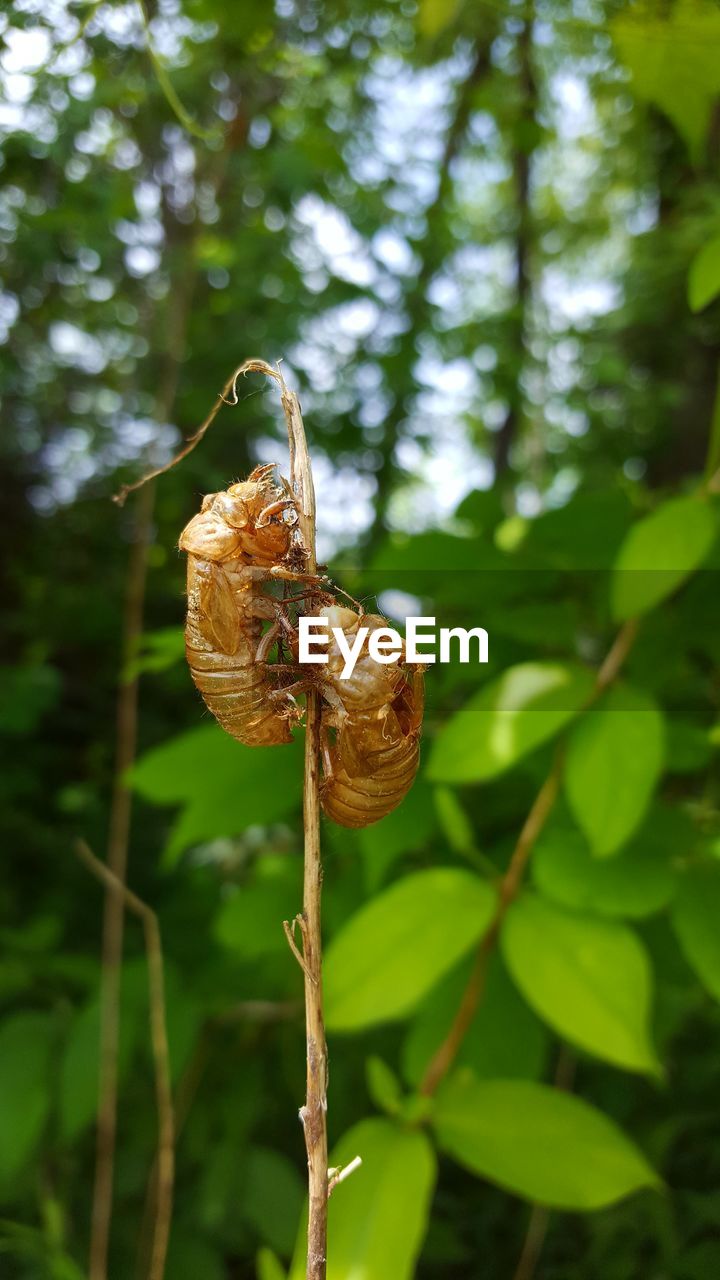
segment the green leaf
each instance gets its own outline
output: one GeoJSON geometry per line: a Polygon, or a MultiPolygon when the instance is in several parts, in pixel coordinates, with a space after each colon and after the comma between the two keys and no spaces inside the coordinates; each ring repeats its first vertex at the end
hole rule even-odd
{"type": "Polygon", "coordinates": [[[23,666],[0,666],[0,686],[2,690],[2,705],[0,709],[0,733],[10,736],[22,736],[33,732],[45,713],[57,703],[61,689],[60,678],[56,668],[44,665],[23,666]]]}
{"type": "Polygon", "coordinates": [[[659,1180],[641,1152],[610,1119],[579,1098],[546,1085],[517,1080],[478,1081],[466,1070],[448,1082],[437,1098],[433,1119],[440,1146],[469,1170],[529,1200],[558,1209],[587,1211],[603,1208],[640,1189],[659,1186],[659,1180]]]}
{"type": "Polygon", "coordinates": [[[662,769],[664,749],[664,716],[645,693],[620,683],[607,692],[600,703],[588,710],[573,728],[568,742],[564,779],[568,800],[576,820],[586,836],[596,857],[605,857],[616,853],[641,822],[662,769]]]}
{"type": "Polygon", "coordinates": [[[90,1123],[96,1111],[97,1101],[100,1022],[100,1009],[96,1000],[76,1016],[72,1024],[60,1067],[60,1129],[64,1138],[72,1140],[90,1123]]]}
{"type": "Polygon", "coordinates": [[[604,1060],[633,1071],[658,1073],[659,1065],[650,1040],[649,1025],[652,980],[648,957],[638,937],[625,925],[563,910],[533,894],[525,894],[508,909],[501,935],[502,954],[514,979],[528,1002],[549,1025],[570,1042],[604,1060]]]}
{"type": "Polygon", "coordinates": [[[300,806],[302,779],[302,745],[299,739],[292,744],[262,748],[250,748],[238,743],[217,726],[210,726],[184,733],[142,756],[129,775],[131,784],[141,795],[157,804],[183,804],[183,811],[170,837],[165,853],[166,863],[173,864],[188,845],[235,834],[254,824],[267,825],[285,817],[300,806]]]}
{"type": "Polygon", "coordinates": [[[130,680],[144,673],[152,673],[156,674],[168,669],[183,659],[185,655],[185,642],[184,627],[168,627],[143,634],[138,653],[127,663],[124,673],[125,679],[130,680]]]}
{"type": "MultiPolygon", "coordinates": [[[[165,988],[166,1026],[172,1078],[174,1082],[178,1080],[194,1047],[205,1017],[203,1009],[197,999],[189,992],[186,978],[166,958],[165,963],[165,988]]],[[[147,985],[147,968],[145,963],[142,1014],[147,1031],[143,1038],[146,1054],[150,1055],[150,1046],[147,1041],[149,1034],[149,1015],[147,985]]],[[[144,1025],[140,1022],[141,1031],[144,1025]]]]}
{"type": "Polygon", "coordinates": [[[371,900],[352,917],[329,944],[325,965],[325,1007],[327,1024],[331,1029],[351,1031],[407,1015],[442,975],[481,937],[492,918],[496,894],[486,882],[466,871],[449,868],[438,868],[409,875],[371,900]]]}
{"type": "Polygon", "coordinates": [[[168,1280],[199,1280],[225,1280],[227,1274],[221,1252],[213,1245],[199,1236],[196,1231],[191,1232],[181,1228],[172,1230],[168,1251],[166,1274],[168,1280]]]}
{"type": "Polygon", "coordinates": [[[611,603],[614,616],[619,620],[642,615],[668,596],[704,561],[714,542],[717,529],[713,510],[707,503],[692,497],[678,497],[666,502],[631,528],[623,543],[615,563],[611,585],[611,603]]]}
{"type": "Polygon", "coordinates": [[[503,557],[490,546],[478,543],[477,539],[457,536],[437,531],[429,531],[411,537],[405,534],[392,535],[378,548],[370,567],[377,573],[390,571],[394,574],[415,572],[444,575],[450,572],[476,572],[482,569],[497,568],[505,564],[503,557]]]}
{"type": "Polygon", "coordinates": [[[627,495],[618,488],[605,487],[597,490],[582,487],[570,501],[561,507],[544,512],[530,521],[525,548],[531,555],[540,556],[543,563],[551,564],[565,570],[607,570],[613,562],[631,518],[631,509],[627,495]]]}
{"type": "Polygon", "coordinates": [[[448,787],[442,786],[434,788],[434,797],[436,813],[444,836],[452,850],[464,857],[472,858],[477,856],[475,840],[472,824],[455,791],[448,787]]]}
{"type": "Polygon", "coordinates": [[[285,1269],[275,1254],[270,1250],[266,1248],[261,1248],[258,1252],[256,1259],[256,1274],[257,1280],[286,1280],[286,1273],[285,1269]]]}
{"type": "Polygon", "coordinates": [[[297,1169],[285,1155],[270,1148],[259,1146],[250,1148],[243,1164],[243,1184],[236,1206],[245,1221],[252,1225],[262,1241],[280,1254],[289,1256],[292,1252],[302,1213],[305,1196],[304,1184],[297,1169]]]}
{"type": "Polygon", "coordinates": [[[709,864],[688,868],[681,877],[672,913],[672,924],[685,957],[709,993],[720,1001],[720,866],[709,864]]]}
{"type": "Polygon", "coordinates": [[[51,1085],[53,1022],[46,1014],[29,1012],[18,1014],[5,1020],[0,1027],[0,1149],[0,1186],[7,1186],[21,1171],[30,1158],[41,1136],[50,1106],[51,1085]]]}
{"type": "Polygon", "coordinates": [[[542,743],[556,734],[580,709],[592,690],[593,678],[590,672],[574,664],[542,663],[525,663],[510,668],[499,678],[480,690],[437,734],[427,774],[433,781],[457,783],[483,781],[501,774],[542,743]]]}
{"type": "Polygon", "coordinates": [[[254,882],[238,887],[224,901],[215,923],[214,933],[220,943],[248,958],[258,958],[273,952],[286,951],[287,945],[282,926],[283,919],[293,919],[302,897],[302,871],[299,859],[277,858],[262,858],[256,870],[254,882]]]}
{"type": "MultiPolygon", "coordinates": [[[[458,1064],[471,1067],[475,1075],[485,1078],[537,1078],[544,1067],[548,1037],[545,1028],[519,994],[509,977],[500,957],[495,952],[489,960],[482,1002],[461,1044],[457,1059],[458,1064]]],[[[472,963],[464,962],[434,988],[422,1004],[409,1027],[402,1051],[403,1072],[409,1084],[418,1086],[434,1054],[447,1035],[470,977],[472,963]]]]}
{"type": "MultiPolygon", "coordinates": [[[[60,1130],[64,1140],[72,1141],[91,1123],[96,1113],[99,1071],[100,1010],[99,999],[96,994],[92,1000],[75,1014],[59,1064],[59,1096],[60,1130]]],[[[147,969],[143,959],[124,965],[122,977],[120,1035],[118,1062],[118,1075],[121,1082],[125,1079],[135,1049],[148,1023],[147,998],[147,969]]]]}
{"type": "Polygon", "coordinates": [[[453,22],[462,5],[462,0],[420,0],[418,15],[418,26],[421,34],[426,37],[432,38],[438,35],[453,22]]]}
{"type": "Polygon", "coordinates": [[[699,312],[720,294],[720,234],[709,240],[699,251],[692,260],[688,280],[688,298],[690,307],[693,312],[699,312]]]}
{"type": "Polygon", "coordinates": [[[709,762],[712,755],[712,748],[706,728],[687,720],[671,719],[666,725],[666,749],[665,770],[671,773],[692,774],[704,769],[709,762]]]}
{"type": "Polygon", "coordinates": [[[667,853],[641,830],[634,840],[619,854],[611,859],[594,858],[581,833],[569,827],[556,827],[549,830],[539,839],[531,863],[533,881],[545,896],[565,907],[610,916],[642,918],[658,911],[671,900],[675,887],[675,879],[667,853]]]}
{"type": "Polygon", "coordinates": [[[378,1109],[393,1117],[401,1113],[403,1102],[403,1093],[401,1084],[396,1075],[384,1060],[374,1054],[366,1061],[366,1080],[369,1095],[378,1109]]]}
{"type": "Polygon", "coordinates": [[[667,13],[659,12],[653,3],[637,4],[630,13],[623,13],[609,24],[621,58],[632,71],[634,89],[638,97],[655,105],[671,119],[685,140],[695,161],[701,158],[708,131],[713,103],[720,90],[720,62],[717,53],[720,36],[720,14],[712,0],[679,0],[667,13]]]}
{"type": "MultiPolygon", "coordinates": [[[[372,1118],[361,1121],[346,1134],[330,1156],[330,1167],[344,1167],[359,1154],[363,1163],[332,1196],[329,1209],[327,1280],[411,1280],[427,1226],[430,1204],[436,1176],[435,1156],[425,1133],[402,1128],[387,1119],[372,1118]]],[[[305,1280],[306,1229],[303,1221],[289,1280],[305,1280]]]]}
{"type": "Polygon", "coordinates": [[[437,829],[437,817],[434,809],[432,792],[424,778],[419,777],[400,807],[379,822],[358,831],[358,839],[365,861],[365,879],[369,890],[377,889],[396,860],[404,854],[425,847],[437,829]]]}

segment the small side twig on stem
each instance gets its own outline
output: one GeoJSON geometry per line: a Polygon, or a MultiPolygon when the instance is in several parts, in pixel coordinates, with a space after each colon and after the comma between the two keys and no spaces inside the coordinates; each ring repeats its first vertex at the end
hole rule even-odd
{"type": "Polygon", "coordinates": [[[352,1175],[362,1164],[362,1158],[357,1156],[344,1167],[337,1169],[332,1168],[328,1170],[329,1177],[327,1193],[329,1199],[334,1189],[352,1175]]]}
{"type": "Polygon", "coordinates": [[[158,1131],[156,1201],[153,1242],[147,1280],[163,1280],[171,1222],[174,1176],[174,1117],[169,1052],[167,1037],[162,946],[158,921],[154,912],[113,873],[108,866],[97,858],[84,841],[78,840],[75,845],[77,855],[83,863],[111,894],[121,896],[125,906],[141,920],[144,932],[147,958],[151,1039],[155,1072],[155,1082],[158,1116],[158,1131]]]}

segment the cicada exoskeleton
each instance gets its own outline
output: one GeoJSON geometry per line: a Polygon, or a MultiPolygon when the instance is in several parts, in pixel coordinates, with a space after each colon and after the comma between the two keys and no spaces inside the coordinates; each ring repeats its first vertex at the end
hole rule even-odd
{"type": "Polygon", "coordinates": [[[362,828],[384,817],[399,805],[413,783],[419,763],[419,745],[424,703],[424,677],[422,668],[409,669],[401,653],[393,663],[380,663],[373,658],[367,648],[370,632],[387,629],[386,619],[335,606],[321,611],[331,628],[339,627],[351,643],[359,626],[367,627],[368,633],[352,674],[344,679],[342,675],[345,660],[336,641],[330,639],[327,662],[314,668],[323,700],[321,727],[323,774],[320,792],[321,804],[326,815],[344,827],[362,828]]]}
{"type": "Polygon", "coordinates": [[[266,660],[273,643],[291,626],[281,601],[265,593],[264,584],[273,579],[304,580],[304,550],[299,539],[295,502],[288,486],[275,484],[273,465],[255,468],[247,481],[231,485],[227,491],[205,496],[200,512],[188,523],[179,540],[180,548],[188,553],[186,654],[192,677],[209,710],[228,733],[247,745],[273,745],[291,742],[292,728],[302,714],[293,696],[282,689],[279,676],[266,660]]]}

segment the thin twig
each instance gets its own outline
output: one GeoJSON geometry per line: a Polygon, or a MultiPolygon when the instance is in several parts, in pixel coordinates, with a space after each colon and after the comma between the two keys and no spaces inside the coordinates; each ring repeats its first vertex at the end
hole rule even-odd
{"type": "Polygon", "coordinates": [[[545,1240],[550,1216],[548,1209],[544,1205],[532,1204],[526,1233],[518,1263],[512,1280],[532,1280],[540,1257],[545,1240]]]}
{"type": "MultiPolygon", "coordinates": [[[[121,894],[107,893],[104,905],[102,941],[100,1063],[97,1118],[96,1161],[93,1194],[89,1280],[106,1280],[112,1204],[117,1116],[117,1087],[120,1016],[120,989],[125,903],[121,894]]],[[[136,508],[134,538],[129,562],[123,624],[123,650],[121,668],[124,674],[119,687],[116,720],[116,753],[107,850],[107,866],[122,883],[126,881],[132,800],[132,792],[125,779],[136,752],[139,681],[134,662],[142,634],[147,571],[147,555],[152,533],[154,490],[150,485],[139,497],[136,508]]],[[[176,294],[176,304],[169,319],[167,346],[157,394],[157,409],[160,420],[169,420],[176,398],[188,319],[196,276],[189,274],[176,294]]]]}
{"type": "Polygon", "coordinates": [[[615,640],[601,666],[598,672],[593,693],[593,700],[597,699],[605,690],[617,678],[636,639],[639,625],[638,619],[632,618],[625,623],[618,633],[615,640]]]}
{"type": "Polygon", "coordinates": [[[157,1196],[152,1251],[147,1280],[163,1280],[171,1222],[174,1178],[174,1119],[169,1050],[167,1039],[163,957],[160,930],[156,915],[110,868],[96,857],[84,841],[78,840],[75,845],[77,855],[87,868],[103,883],[109,894],[122,898],[124,905],[140,919],[144,930],[147,959],[151,1040],[155,1072],[155,1083],[158,1117],[157,1176],[157,1196]]]}
{"type": "MultiPolygon", "coordinates": [[[[302,914],[298,917],[303,939],[302,965],[305,979],[306,1045],[306,1101],[300,1112],[308,1159],[308,1244],[306,1280],[326,1280],[328,1176],[327,1147],[327,1051],[324,1028],[322,994],[321,890],[322,874],[320,839],[319,765],[320,747],[320,702],[318,693],[310,688],[306,700],[306,725],[303,803],[304,827],[304,874],[302,914]]],[[[279,383],[289,436],[291,483],[298,504],[299,528],[307,554],[307,572],[317,572],[315,495],[305,432],[298,397],[287,388],[281,372],[260,360],[248,360],[240,367],[231,383],[234,395],[236,378],[248,372],[262,372],[279,383]]]]}
{"type": "Polygon", "coordinates": [[[168,105],[179,122],[191,135],[204,142],[215,142],[223,138],[220,129],[205,129],[194,119],[185,107],[175,89],[171,78],[156,49],[150,27],[150,19],[145,0],[137,0],[145,34],[147,51],[159,85],[168,105]]]}
{"type": "MultiPolygon", "coordinates": [[[[496,943],[505,913],[519,891],[532,850],[554,807],[561,785],[563,756],[561,747],[556,751],[551,769],[536,796],[518,837],[506,871],[500,883],[498,901],[493,918],[481,940],[472,970],[450,1029],[428,1065],[420,1085],[420,1092],[428,1096],[433,1094],[453,1064],[484,996],[488,961],[496,943]]],[[[590,707],[617,677],[635,641],[638,628],[637,619],[631,619],[623,625],[597,673],[594,687],[585,706],[590,707]]]]}
{"type": "Polygon", "coordinates": [[[149,482],[166,473],[191,453],[200,442],[216,417],[222,405],[228,403],[227,397],[233,390],[238,377],[242,371],[242,366],[230,376],[207,417],[195,433],[187,439],[183,447],[169,462],[158,468],[149,471],[137,481],[123,486],[112,498],[115,503],[122,506],[130,493],[142,488],[149,482]]]}
{"type": "Polygon", "coordinates": [[[329,1178],[327,1190],[328,1200],[335,1188],[349,1177],[362,1165],[362,1158],[357,1156],[345,1166],[337,1170],[333,1169],[328,1169],[329,1178]]]}
{"type": "MultiPolygon", "coordinates": [[[[117,1093],[120,991],[124,922],[124,898],[112,891],[105,896],[103,915],[100,1005],[101,1014],[95,1175],[93,1193],[89,1271],[90,1280],[106,1280],[114,1175],[114,1161],[117,1119],[117,1093]]],[[[132,793],[126,781],[127,770],[133,762],[136,748],[138,704],[138,675],[122,678],[118,692],[116,722],[116,752],[107,849],[107,867],[121,884],[126,880],[132,793]]],[[[153,488],[147,488],[138,501],[133,542],[129,561],[123,623],[122,671],[130,669],[142,631],[147,570],[147,552],[151,534],[154,497],[153,488]]]]}
{"type": "Polygon", "coordinates": [[[295,942],[294,932],[295,926],[301,922],[300,918],[296,916],[291,923],[287,920],[282,921],[283,927],[288,944],[294,956],[303,972],[308,979],[312,982],[312,976],[309,970],[302,953],[295,942]]]}

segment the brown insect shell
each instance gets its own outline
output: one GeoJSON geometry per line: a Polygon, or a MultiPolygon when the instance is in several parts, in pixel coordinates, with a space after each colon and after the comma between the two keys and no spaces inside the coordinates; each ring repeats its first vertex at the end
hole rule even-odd
{"type": "Polygon", "coordinates": [[[362,650],[351,675],[346,679],[341,678],[346,659],[332,633],[332,628],[340,628],[352,645],[359,627],[367,627],[370,633],[388,627],[387,620],[378,615],[360,615],[350,609],[339,606],[330,606],[320,610],[318,615],[327,619],[331,634],[327,650],[328,662],[318,669],[318,677],[325,686],[330,686],[336,697],[328,699],[337,707],[339,701],[347,715],[357,711],[382,715],[384,709],[404,683],[403,654],[393,664],[381,664],[374,660],[368,652],[369,635],[365,639],[362,650]]]}
{"type": "Polygon", "coordinates": [[[208,495],[203,500],[201,512],[192,518],[182,533],[179,542],[180,549],[204,559],[219,563],[235,559],[263,568],[269,568],[288,557],[293,537],[292,523],[284,518],[284,511],[279,511],[266,520],[260,519],[267,508],[282,501],[287,494],[272,481],[269,468],[258,468],[247,481],[231,485],[226,491],[208,495]]]}

